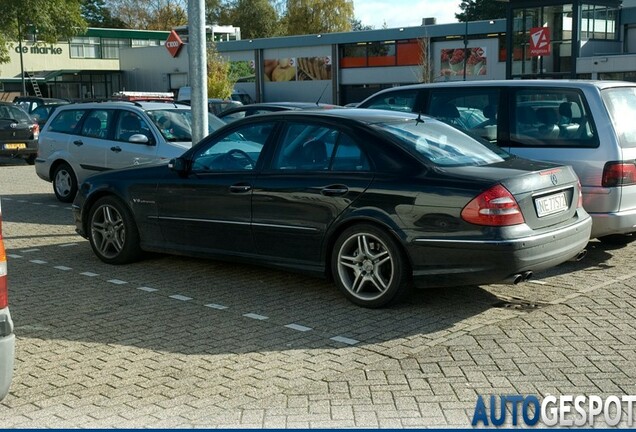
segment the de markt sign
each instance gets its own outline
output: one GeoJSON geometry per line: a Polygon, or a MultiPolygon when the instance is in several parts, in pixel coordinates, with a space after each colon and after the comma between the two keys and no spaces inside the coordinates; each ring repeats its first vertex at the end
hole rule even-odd
{"type": "Polygon", "coordinates": [[[184,44],[177,33],[173,30],[172,30],[165,43],[166,48],[172,57],[177,57],[180,51],[184,44]]]}

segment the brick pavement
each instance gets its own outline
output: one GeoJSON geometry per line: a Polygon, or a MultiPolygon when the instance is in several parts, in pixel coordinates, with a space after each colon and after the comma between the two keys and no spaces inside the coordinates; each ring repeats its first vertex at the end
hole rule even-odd
{"type": "Polygon", "coordinates": [[[31,166],[0,162],[0,187],[9,260],[10,303],[18,338],[16,369],[10,396],[0,404],[0,427],[329,427],[469,427],[477,397],[504,394],[636,394],[635,296],[636,266],[633,259],[636,245],[612,249],[593,241],[585,262],[567,264],[538,275],[538,282],[515,287],[498,285],[418,292],[402,304],[386,310],[364,310],[348,304],[327,281],[262,268],[177,257],[155,256],[130,266],[114,267],[100,263],[93,255],[88,244],[73,233],[68,206],[55,201],[50,185],[36,178],[31,166]],[[515,299],[538,306],[528,310],[493,307],[498,301],[515,299]]]}

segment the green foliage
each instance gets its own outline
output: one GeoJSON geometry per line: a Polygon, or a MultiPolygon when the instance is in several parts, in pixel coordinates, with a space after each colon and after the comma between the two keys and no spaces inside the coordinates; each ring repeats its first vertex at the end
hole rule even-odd
{"type": "Polygon", "coordinates": [[[359,31],[372,30],[375,28],[374,27],[370,25],[362,24],[363,23],[359,20],[355,18],[351,19],[351,30],[354,31],[359,31]]]}
{"type": "Polygon", "coordinates": [[[182,7],[177,4],[171,5],[166,4],[153,11],[153,13],[149,16],[146,28],[149,30],[170,30],[177,26],[186,25],[188,23],[186,11],[182,7]]]}
{"type": "Polygon", "coordinates": [[[5,63],[9,61],[8,51],[19,39],[19,35],[26,36],[26,28],[36,32],[37,41],[47,43],[55,43],[60,40],[67,39],[86,31],[86,23],[81,14],[81,0],[0,0],[0,63],[5,63]]]}
{"type": "Polygon", "coordinates": [[[88,27],[107,28],[125,28],[126,26],[124,22],[119,19],[112,16],[111,12],[106,3],[106,0],[82,0],[81,13],[86,22],[88,27]]]}
{"type": "Polygon", "coordinates": [[[497,19],[498,18],[505,18],[507,11],[507,3],[505,2],[490,0],[462,0],[459,7],[462,12],[455,14],[456,19],[460,22],[497,19]]]}
{"type": "Polygon", "coordinates": [[[280,21],[276,11],[269,0],[234,0],[225,12],[224,19],[230,24],[241,28],[241,37],[244,39],[265,38],[280,35],[281,33],[280,21]]]}
{"type": "Polygon", "coordinates": [[[286,13],[283,19],[286,35],[295,35],[314,34],[351,31],[352,25],[351,21],[354,17],[354,10],[352,0],[287,0],[287,4],[286,13]]]}
{"type": "Polygon", "coordinates": [[[208,97],[215,98],[230,99],[235,82],[235,80],[230,79],[230,63],[220,56],[215,47],[212,45],[208,47],[207,55],[208,91],[208,97]]]}

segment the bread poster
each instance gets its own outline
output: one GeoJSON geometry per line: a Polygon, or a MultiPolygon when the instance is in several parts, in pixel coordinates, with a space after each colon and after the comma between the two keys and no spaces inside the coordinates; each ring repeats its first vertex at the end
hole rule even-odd
{"type": "Polygon", "coordinates": [[[272,82],[300,81],[317,80],[331,80],[331,56],[325,57],[308,57],[292,58],[266,59],[264,62],[264,80],[272,82]]]}

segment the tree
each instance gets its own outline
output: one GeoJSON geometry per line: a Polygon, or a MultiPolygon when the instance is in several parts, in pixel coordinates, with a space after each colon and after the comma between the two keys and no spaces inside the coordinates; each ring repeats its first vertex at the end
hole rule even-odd
{"type": "Polygon", "coordinates": [[[1,0],[0,5],[0,63],[5,63],[9,61],[9,50],[21,36],[24,40],[26,27],[36,32],[38,42],[55,43],[62,39],[67,39],[86,31],[86,23],[81,14],[81,0],[1,0]]]}
{"type": "Polygon", "coordinates": [[[245,39],[264,38],[281,35],[282,31],[280,21],[276,11],[269,0],[235,0],[231,5],[227,13],[227,23],[241,28],[241,37],[245,39]]]}
{"type": "Polygon", "coordinates": [[[354,10],[352,0],[287,0],[287,7],[283,21],[286,29],[285,34],[290,35],[317,34],[323,33],[344,32],[351,30],[351,22],[354,10]]]}
{"type": "Polygon", "coordinates": [[[127,28],[136,29],[144,29],[169,30],[176,25],[181,25],[187,23],[187,0],[110,0],[110,5],[116,17],[123,21],[127,28]],[[186,17],[185,21],[181,18],[186,17]]]}
{"type": "Polygon", "coordinates": [[[86,22],[89,27],[108,28],[125,28],[126,24],[118,18],[113,17],[105,0],[83,0],[81,7],[81,13],[86,22]]]}
{"type": "Polygon", "coordinates": [[[230,64],[218,53],[214,44],[210,44],[207,49],[208,97],[215,98],[230,99],[235,82],[235,81],[230,78],[230,64]]]}
{"type": "Polygon", "coordinates": [[[374,27],[370,25],[362,24],[361,20],[356,19],[352,18],[350,22],[351,26],[351,31],[359,31],[372,30],[375,28],[374,27]]]}
{"type": "Polygon", "coordinates": [[[507,2],[488,0],[462,0],[459,7],[462,12],[455,14],[456,19],[461,22],[483,20],[488,20],[500,18],[505,18],[507,13],[507,2]]]}
{"type": "Polygon", "coordinates": [[[183,8],[177,4],[166,4],[151,13],[148,19],[147,30],[170,30],[175,27],[183,25],[187,25],[188,21],[187,14],[183,8]]]}

